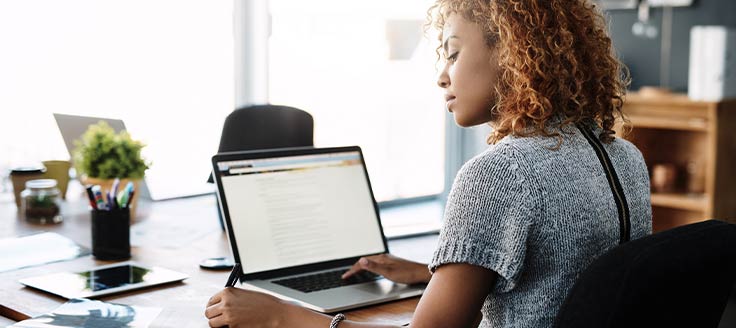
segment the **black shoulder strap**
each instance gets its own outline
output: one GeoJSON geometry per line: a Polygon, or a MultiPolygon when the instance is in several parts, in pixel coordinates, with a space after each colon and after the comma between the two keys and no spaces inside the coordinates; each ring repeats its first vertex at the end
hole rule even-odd
{"type": "Polygon", "coordinates": [[[620,239],[619,243],[622,244],[630,240],[630,227],[631,223],[629,210],[623,189],[608,155],[599,139],[586,127],[581,124],[577,124],[577,127],[593,148],[603,167],[605,172],[617,206],[620,226],[620,239]]]}

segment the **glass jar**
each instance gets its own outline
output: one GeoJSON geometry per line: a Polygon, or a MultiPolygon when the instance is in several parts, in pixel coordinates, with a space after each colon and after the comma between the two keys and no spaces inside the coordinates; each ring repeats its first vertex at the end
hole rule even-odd
{"type": "Polygon", "coordinates": [[[20,194],[24,190],[26,182],[31,180],[38,179],[42,179],[45,172],[45,168],[40,166],[30,166],[26,167],[16,167],[11,169],[10,178],[12,182],[14,194],[15,199],[18,210],[21,210],[22,204],[22,198],[20,194]]]}
{"type": "Polygon", "coordinates": [[[21,192],[22,206],[22,211],[25,215],[27,221],[34,223],[46,224],[49,223],[59,223],[63,220],[60,213],[61,205],[61,195],[57,185],[57,181],[52,179],[39,179],[35,180],[30,180],[25,183],[26,189],[21,192]]]}

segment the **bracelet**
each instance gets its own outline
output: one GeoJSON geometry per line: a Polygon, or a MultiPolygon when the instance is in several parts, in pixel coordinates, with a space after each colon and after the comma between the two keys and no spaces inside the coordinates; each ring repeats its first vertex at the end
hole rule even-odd
{"type": "Polygon", "coordinates": [[[337,328],[340,322],[346,319],[345,315],[341,313],[335,315],[332,320],[330,326],[330,328],[337,328]]]}

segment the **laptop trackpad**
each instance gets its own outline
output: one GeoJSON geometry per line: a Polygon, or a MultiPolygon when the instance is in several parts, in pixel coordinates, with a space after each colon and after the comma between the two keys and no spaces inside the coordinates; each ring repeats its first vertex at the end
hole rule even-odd
{"type": "Polygon", "coordinates": [[[399,284],[392,282],[387,279],[380,279],[373,283],[356,286],[356,288],[361,290],[366,291],[372,294],[384,295],[401,292],[407,288],[407,285],[399,284]]]}

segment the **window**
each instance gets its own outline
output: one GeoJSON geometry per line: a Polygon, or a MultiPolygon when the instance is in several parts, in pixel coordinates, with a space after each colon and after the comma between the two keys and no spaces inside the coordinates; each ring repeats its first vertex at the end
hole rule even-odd
{"type": "Polygon", "coordinates": [[[423,0],[351,2],[332,0],[304,1],[270,0],[272,27],[269,47],[269,99],[271,103],[293,106],[310,112],[315,120],[315,146],[331,146],[358,145],[363,148],[375,195],[378,201],[385,201],[439,194],[443,192],[445,175],[445,112],[441,89],[436,86],[436,68],[435,39],[423,35],[426,12],[432,2],[423,0]]]}
{"type": "Polygon", "coordinates": [[[204,183],[211,166],[209,159],[216,151],[223,119],[234,108],[233,47],[233,2],[200,0],[129,0],[107,1],[85,0],[46,0],[24,1],[0,1],[0,75],[0,107],[4,115],[0,125],[0,169],[32,161],[69,158],[53,118],[52,112],[123,119],[132,136],[148,144],[143,153],[153,164],[147,175],[149,186],[162,197],[184,195],[210,190],[204,183]]]}

